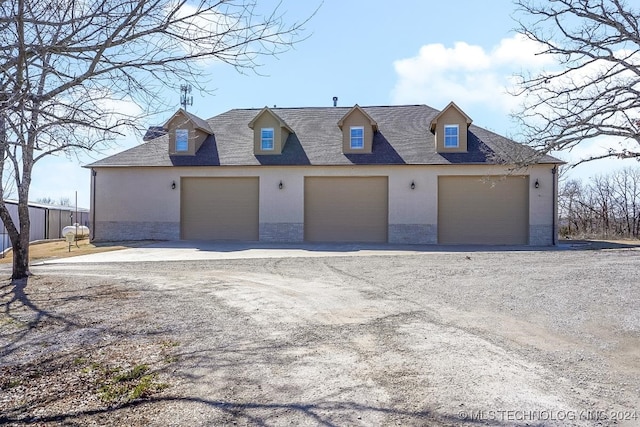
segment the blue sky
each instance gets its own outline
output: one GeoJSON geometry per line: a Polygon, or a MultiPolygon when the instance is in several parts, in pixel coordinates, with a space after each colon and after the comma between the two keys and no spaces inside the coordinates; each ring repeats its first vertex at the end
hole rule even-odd
{"type": "MultiPolygon", "coordinates": [[[[518,104],[518,100],[506,93],[513,74],[550,65],[550,59],[535,55],[537,47],[515,35],[514,7],[511,0],[492,0],[488,2],[473,0],[449,0],[445,2],[406,0],[401,2],[341,0],[308,1],[284,0],[280,7],[290,21],[303,19],[320,6],[316,14],[306,25],[308,38],[277,58],[265,57],[258,71],[261,75],[239,73],[228,65],[216,63],[207,68],[209,75],[206,87],[212,94],[193,93],[194,105],[188,110],[205,119],[233,108],[258,108],[275,105],[279,107],[330,106],[335,95],[340,106],[369,105],[424,104],[440,109],[453,100],[473,119],[475,124],[507,136],[517,132],[508,115],[518,104]]],[[[77,189],[80,207],[89,207],[90,173],[79,166],[105,156],[92,154],[70,159],[63,157],[52,158],[35,165],[30,200],[46,197],[73,199],[77,189]]],[[[607,160],[580,166],[570,171],[570,176],[584,178],[636,163],[629,161],[607,160]]],[[[605,142],[590,144],[559,156],[565,160],[573,161],[604,150],[605,142]]],[[[104,151],[111,154],[141,143],[140,135],[132,135],[119,141],[119,147],[104,151]]],[[[178,91],[164,95],[179,108],[178,91]]],[[[153,118],[161,125],[173,112],[167,112],[165,116],[153,118]]],[[[278,2],[270,0],[259,3],[266,8],[273,7],[278,2]]]]}

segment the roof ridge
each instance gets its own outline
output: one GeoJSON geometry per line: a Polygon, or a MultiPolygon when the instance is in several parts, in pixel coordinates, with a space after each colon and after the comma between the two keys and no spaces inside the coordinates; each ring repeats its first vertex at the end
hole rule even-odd
{"type": "MultiPolygon", "coordinates": [[[[305,106],[303,107],[266,107],[271,110],[286,110],[319,109],[350,109],[355,106],[305,106]]],[[[435,108],[425,104],[411,104],[389,105],[362,105],[356,104],[362,108],[391,108],[414,107],[426,107],[431,108],[435,110],[435,108]]],[[[233,108],[226,111],[262,111],[265,107],[251,107],[249,108],[233,108]]]]}

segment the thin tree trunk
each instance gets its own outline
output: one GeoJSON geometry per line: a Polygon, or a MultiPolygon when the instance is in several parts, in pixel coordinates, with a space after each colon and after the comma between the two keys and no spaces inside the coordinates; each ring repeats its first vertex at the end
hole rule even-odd
{"type": "Polygon", "coordinates": [[[13,269],[12,280],[21,279],[29,276],[29,253],[30,231],[29,198],[29,193],[33,163],[33,148],[34,144],[33,139],[33,133],[30,132],[28,136],[28,144],[23,150],[23,168],[22,179],[18,185],[18,210],[19,234],[13,245],[13,269]]]}
{"type": "Polygon", "coordinates": [[[22,203],[21,199],[18,208],[18,212],[20,227],[20,231],[16,237],[15,241],[12,240],[13,250],[13,269],[12,278],[13,280],[26,278],[30,275],[29,266],[29,252],[30,230],[30,223],[28,202],[22,203]]]}
{"type": "MultiPolygon", "coordinates": [[[[16,227],[3,200],[0,202],[0,217],[6,229],[12,244],[13,268],[12,279],[21,279],[29,276],[29,242],[30,236],[29,229],[30,223],[27,215],[25,222],[21,220],[21,227],[25,227],[22,224],[24,222],[27,228],[20,228],[27,232],[20,232],[16,227]]],[[[25,217],[23,214],[18,216],[25,217]]],[[[28,205],[27,210],[28,213],[28,205]]]]}
{"type": "Polygon", "coordinates": [[[15,280],[26,278],[30,275],[29,266],[29,247],[28,236],[25,236],[25,233],[20,233],[17,245],[13,244],[12,254],[13,252],[13,268],[12,279],[15,280]]]}

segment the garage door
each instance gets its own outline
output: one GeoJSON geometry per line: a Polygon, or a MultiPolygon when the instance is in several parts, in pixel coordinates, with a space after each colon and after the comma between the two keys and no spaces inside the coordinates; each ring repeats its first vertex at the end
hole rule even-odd
{"type": "Polygon", "coordinates": [[[306,241],[319,242],[387,242],[388,212],[388,182],[387,177],[306,177],[305,182],[304,221],[304,236],[306,241]]]}
{"type": "Polygon", "coordinates": [[[529,182],[528,177],[521,176],[499,177],[459,176],[450,176],[438,178],[438,242],[442,244],[528,244],[528,216],[529,182]]]}
{"type": "Polygon", "coordinates": [[[258,227],[259,179],[253,178],[182,178],[181,183],[181,238],[187,240],[242,240],[247,241],[258,240],[258,227]]]}

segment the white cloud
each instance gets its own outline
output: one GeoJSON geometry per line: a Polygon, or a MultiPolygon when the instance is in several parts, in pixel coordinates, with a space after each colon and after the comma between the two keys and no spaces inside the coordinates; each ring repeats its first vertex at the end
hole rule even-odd
{"type": "MultiPolygon", "coordinates": [[[[455,43],[452,48],[439,44],[423,45],[415,56],[395,61],[394,66],[398,79],[392,93],[393,103],[424,103],[440,109],[453,101],[462,107],[479,125],[490,128],[507,127],[507,115],[521,106],[525,98],[512,96],[509,91],[516,87],[518,81],[517,74],[526,73],[534,74],[552,71],[560,65],[552,56],[543,54],[541,45],[518,34],[511,37],[502,39],[491,49],[462,42],[455,43]]],[[[570,163],[601,155],[607,154],[610,148],[617,150],[624,148],[638,149],[636,143],[611,137],[601,137],[590,141],[583,141],[571,150],[552,154],[570,163]]],[[[606,159],[582,164],[570,170],[569,176],[583,178],[612,171],[629,165],[630,161],[615,159],[606,159]]],[[[563,88],[585,83],[612,64],[596,62],[572,73],[564,79],[551,83],[563,88]]],[[[637,53],[621,50],[614,52],[615,57],[640,57],[637,53]]],[[[544,105],[538,111],[550,110],[544,115],[551,115],[556,112],[544,105]]],[[[621,117],[613,117],[610,121],[621,121],[621,117]]],[[[626,78],[626,74],[622,73],[620,78],[626,78]]]]}
{"type": "Polygon", "coordinates": [[[536,55],[542,50],[540,45],[518,34],[500,41],[496,47],[489,51],[480,46],[458,42],[451,48],[447,48],[441,44],[431,44],[422,46],[416,56],[395,61],[394,65],[398,80],[392,94],[393,102],[398,103],[424,103],[439,108],[451,101],[467,106],[477,104],[503,114],[511,112],[519,103],[518,99],[507,92],[513,85],[513,75],[525,69],[530,71],[539,70],[554,62],[548,55],[536,55]]]}
{"type": "Polygon", "coordinates": [[[541,54],[543,48],[540,44],[525,37],[517,33],[514,37],[502,39],[498,45],[491,54],[491,63],[512,68],[540,69],[554,63],[552,56],[541,54]]]}
{"type": "Polygon", "coordinates": [[[248,6],[231,2],[212,6],[206,3],[199,3],[195,5],[178,1],[168,3],[165,9],[166,13],[172,16],[169,32],[177,36],[174,40],[164,39],[162,48],[171,50],[178,47],[189,55],[194,55],[194,62],[204,67],[226,62],[235,63],[243,63],[243,56],[251,57],[254,49],[260,49],[271,43],[276,44],[281,37],[276,34],[278,30],[277,25],[268,23],[260,24],[258,18],[248,6]],[[252,48],[247,40],[255,38],[260,35],[261,42],[256,42],[256,46],[252,48]],[[211,52],[218,52],[214,57],[211,52]]]}
{"type": "MultiPolygon", "coordinates": [[[[550,119],[572,116],[576,122],[587,120],[592,124],[599,123],[609,126],[618,126],[622,127],[635,126],[634,120],[640,116],[640,111],[633,88],[637,86],[637,73],[615,62],[600,59],[593,62],[587,62],[580,66],[570,70],[563,70],[562,74],[548,80],[543,88],[538,90],[530,100],[542,116],[550,119]],[[547,100],[543,105],[539,105],[539,96],[547,100]],[[612,105],[617,108],[613,115],[609,109],[612,105]],[[617,90],[626,87],[630,90],[617,90]],[[581,108],[586,109],[580,113],[581,108]]],[[[613,56],[626,59],[629,63],[640,63],[640,54],[623,50],[613,51],[613,56]]]]}
{"type": "Polygon", "coordinates": [[[132,98],[112,98],[109,94],[105,94],[102,98],[100,98],[95,102],[96,106],[107,114],[111,115],[110,119],[105,121],[110,124],[121,116],[128,117],[138,117],[143,114],[142,108],[132,98]]]}

